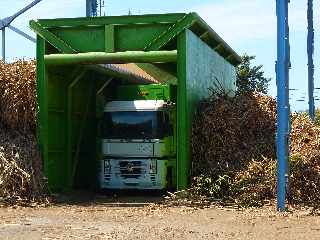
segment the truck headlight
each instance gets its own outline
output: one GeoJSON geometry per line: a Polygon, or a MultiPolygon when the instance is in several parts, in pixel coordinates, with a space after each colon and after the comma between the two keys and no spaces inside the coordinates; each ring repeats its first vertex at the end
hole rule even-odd
{"type": "Polygon", "coordinates": [[[104,160],[104,172],[106,173],[110,173],[111,171],[111,161],[109,160],[104,160]]]}
{"type": "Polygon", "coordinates": [[[151,160],[150,163],[150,174],[156,174],[157,172],[157,160],[151,160]]]}

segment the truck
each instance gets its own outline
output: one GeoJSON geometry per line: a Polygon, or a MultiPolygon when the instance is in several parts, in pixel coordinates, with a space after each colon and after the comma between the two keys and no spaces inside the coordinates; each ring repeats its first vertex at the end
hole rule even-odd
{"type": "Polygon", "coordinates": [[[117,88],[117,100],[108,102],[104,105],[103,112],[99,120],[99,131],[100,157],[99,170],[99,189],[130,189],[161,190],[174,187],[174,176],[176,161],[175,135],[176,123],[176,105],[173,98],[174,94],[171,85],[152,84],[150,85],[132,85],[122,86],[117,88]]]}

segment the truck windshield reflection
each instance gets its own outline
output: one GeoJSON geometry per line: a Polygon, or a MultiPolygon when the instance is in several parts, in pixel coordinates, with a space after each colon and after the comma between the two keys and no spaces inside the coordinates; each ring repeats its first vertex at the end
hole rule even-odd
{"type": "Polygon", "coordinates": [[[168,136],[168,127],[166,127],[169,123],[169,119],[168,114],[162,111],[121,111],[117,112],[105,112],[101,123],[102,127],[103,138],[106,139],[159,139],[168,136]]]}

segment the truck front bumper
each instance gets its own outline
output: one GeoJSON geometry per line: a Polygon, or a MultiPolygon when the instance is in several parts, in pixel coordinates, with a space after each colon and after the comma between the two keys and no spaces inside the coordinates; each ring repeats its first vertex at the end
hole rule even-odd
{"type": "Polygon", "coordinates": [[[130,189],[153,190],[161,190],[167,188],[167,170],[168,162],[167,160],[147,159],[103,159],[100,164],[99,177],[100,189],[130,189]]]}

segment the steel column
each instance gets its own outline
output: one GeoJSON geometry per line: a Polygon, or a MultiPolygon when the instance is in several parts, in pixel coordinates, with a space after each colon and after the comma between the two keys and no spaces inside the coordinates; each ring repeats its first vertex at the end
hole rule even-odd
{"type": "Polygon", "coordinates": [[[69,182],[69,187],[72,188],[73,184],[73,170],[74,168],[72,163],[73,155],[72,133],[72,119],[73,111],[72,113],[73,101],[72,103],[73,97],[73,89],[75,85],[79,82],[86,73],[86,69],[82,70],[68,86],[67,103],[67,132],[68,132],[67,136],[67,140],[68,166],[68,173],[70,177],[69,182]]]}
{"type": "Polygon", "coordinates": [[[7,25],[9,25],[11,22],[22,14],[24,13],[36,5],[42,1],[43,0],[35,0],[29,4],[19,11],[10,17],[9,16],[9,21],[7,25]]]}
{"type": "Polygon", "coordinates": [[[308,33],[307,44],[308,64],[308,87],[309,107],[309,114],[311,119],[314,120],[315,118],[315,111],[314,90],[314,63],[313,59],[314,51],[314,35],[313,14],[313,0],[308,0],[308,8],[307,12],[308,24],[308,33]]]}
{"type": "Polygon", "coordinates": [[[2,31],[2,59],[5,63],[6,58],[5,54],[6,52],[5,48],[6,48],[5,44],[6,46],[5,37],[5,28],[3,28],[2,31]]]}
{"type": "Polygon", "coordinates": [[[93,17],[97,16],[97,6],[98,8],[97,0],[86,0],[86,16],[89,17],[93,17]]]}
{"type": "Polygon", "coordinates": [[[286,206],[285,206],[288,177],[287,170],[288,172],[288,162],[289,146],[288,142],[289,138],[290,113],[289,100],[289,78],[290,56],[289,36],[288,13],[288,0],[276,0],[277,8],[277,57],[276,69],[277,81],[277,137],[276,141],[277,145],[277,157],[278,161],[277,170],[277,206],[279,211],[286,211],[286,206]]]}
{"type": "Polygon", "coordinates": [[[8,28],[18,34],[34,43],[36,43],[36,38],[33,37],[29,35],[17,28],[11,25],[9,25],[8,28]]]}

